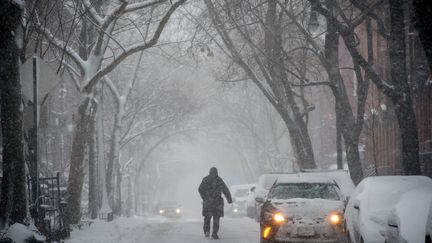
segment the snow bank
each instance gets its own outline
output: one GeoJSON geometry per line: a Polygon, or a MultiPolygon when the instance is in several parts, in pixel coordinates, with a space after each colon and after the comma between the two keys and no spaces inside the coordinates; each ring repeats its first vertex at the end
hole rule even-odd
{"type": "Polygon", "coordinates": [[[25,243],[31,241],[29,240],[34,240],[37,242],[41,242],[45,241],[45,237],[44,237],[37,232],[31,229],[36,229],[32,226],[28,227],[22,224],[16,223],[9,227],[9,228],[5,236],[5,238],[9,238],[13,240],[13,242],[18,243],[25,243]]]}

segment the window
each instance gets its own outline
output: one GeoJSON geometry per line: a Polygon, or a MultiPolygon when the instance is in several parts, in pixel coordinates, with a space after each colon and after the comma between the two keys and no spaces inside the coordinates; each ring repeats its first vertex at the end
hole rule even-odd
{"type": "Polygon", "coordinates": [[[298,198],[315,199],[317,198],[322,199],[337,200],[341,200],[338,194],[334,184],[324,183],[282,183],[284,184],[279,184],[274,187],[270,193],[270,198],[275,199],[289,199],[298,198]]]}

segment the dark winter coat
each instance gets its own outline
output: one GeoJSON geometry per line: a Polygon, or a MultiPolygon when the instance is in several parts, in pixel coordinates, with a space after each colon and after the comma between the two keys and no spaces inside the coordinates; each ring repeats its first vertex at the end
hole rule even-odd
{"type": "Polygon", "coordinates": [[[199,192],[203,202],[202,216],[207,216],[224,217],[224,201],[221,195],[223,193],[228,203],[232,203],[232,198],[230,192],[228,188],[224,182],[217,174],[217,170],[211,170],[208,176],[204,177],[199,187],[199,192]]]}

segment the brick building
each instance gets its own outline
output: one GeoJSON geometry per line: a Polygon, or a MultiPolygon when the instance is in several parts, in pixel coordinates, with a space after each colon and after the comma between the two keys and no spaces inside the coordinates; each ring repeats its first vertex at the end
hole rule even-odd
{"type": "MultiPolygon", "coordinates": [[[[366,114],[361,142],[362,146],[363,168],[366,175],[390,175],[402,173],[401,160],[401,141],[399,133],[398,124],[391,102],[371,81],[366,106],[366,114]]],[[[408,77],[411,87],[411,93],[416,114],[419,138],[420,150],[420,156],[423,173],[432,177],[432,81],[428,80],[429,72],[428,67],[423,48],[420,43],[412,22],[412,7],[407,2],[405,8],[406,28],[406,45],[408,77]]],[[[390,66],[387,40],[377,32],[376,24],[372,20],[372,25],[373,33],[372,38],[374,54],[374,66],[379,75],[386,80],[390,80],[390,66]]],[[[365,57],[367,57],[366,34],[366,27],[362,25],[355,29],[359,39],[359,48],[365,57]]],[[[355,90],[356,86],[355,77],[352,70],[341,70],[344,77],[348,90],[355,90]]],[[[352,63],[346,49],[341,40],[340,63],[352,63]]],[[[388,30],[389,24],[388,7],[384,6],[378,12],[388,30]]],[[[355,91],[349,94],[355,95],[355,91]]]]}

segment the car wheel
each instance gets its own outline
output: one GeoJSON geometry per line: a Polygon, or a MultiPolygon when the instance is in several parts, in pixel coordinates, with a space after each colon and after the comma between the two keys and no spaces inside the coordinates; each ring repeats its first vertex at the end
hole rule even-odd
{"type": "Polygon", "coordinates": [[[432,243],[432,240],[430,235],[427,235],[425,238],[425,243],[432,243]]]}

